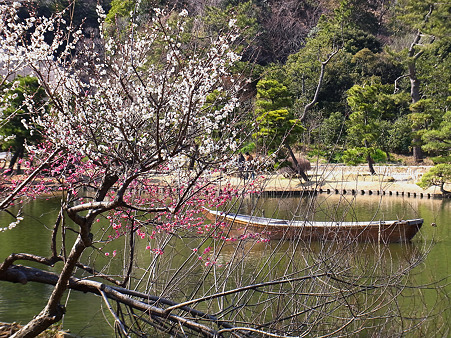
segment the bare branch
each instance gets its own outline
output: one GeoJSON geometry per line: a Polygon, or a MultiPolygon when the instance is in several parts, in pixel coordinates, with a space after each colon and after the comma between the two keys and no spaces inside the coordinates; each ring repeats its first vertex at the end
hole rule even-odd
{"type": "Polygon", "coordinates": [[[119,318],[114,310],[110,304],[108,299],[107,296],[103,290],[100,290],[100,293],[107,307],[112,315],[115,319],[115,323],[116,323],[126,337],[130,337],[127,333],[127,331],[124,326],[122,322],[119,318]]]}
{"type": "Polygon", "coordinates": [[[185,306],[197,303],[216,298],[222,297],[233,294],[243,292],[249,290],[255,290],[259,288],[275,285],[283,284],[298,281],[317,278],[329,275],[326,273],[321,274],[313,275],[294,278],[288,279],[276,280],[255,284],[249,285],[239,288],[219,293],[184,302],[170,307],[165,310],[165,313],[168,314],[175,309],[185,306]]]}
{"type": "Polygon", "coordinates": [[[321,62],[321,68],[315,93],[313,98],[312,101],[307,104],[304,108],[304,110],[302,114],[299,118],[300,121],[304,123],[307,113],[311,108],[317,101],[321,87],[322,87],[323,80],[325,72],[325,68],[326,66],[330,61],[340,50],[341,49],[338,49],[333,51],[333,52],[329,54],[326,60],[321,62]]]}

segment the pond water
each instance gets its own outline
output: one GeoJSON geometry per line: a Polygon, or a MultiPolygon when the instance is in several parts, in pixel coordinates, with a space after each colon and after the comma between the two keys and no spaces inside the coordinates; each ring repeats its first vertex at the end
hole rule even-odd
{"type": "MultiPolygon", "coordinates": [[[[273,217],[290,219],[295,218],[306,218],[318,220],[380,220],[424,218],[424,224],[420,231],[414,238],[411,244],[390,244],[390,250],[401,254],[414,248],[429,248],[430,243],[433,243],[427,259],[414,270],[416,281],[426,285],[435,281],[447,278],[451,275],[451,200],[427,199],[387,196],[359,196],[319,195],[313,198],[283,197],[246,198],[236,209],[243,213],[253,213],[259,216],[273,217]]],[[[13,252],[27,252],[44,256],[48,255],[51,228],[59,205],[57,199],[39,199],[25,206],[23,212],[25,219],[21,224],[12,230],[0,233],[0,261],[13,252]]],[[[72,291],[67,298],[67,314],[63,322],[64,329],[69,329],[73,334],[89,337],[110,337],[113,332],[104,317],[110,318],[99,297],[72,291]]],[[[50,286],[34,283],[23,285],[0,282],[0,322],[27,322],[42,309],[52,290],[50,286]]],[[[451,318],[449,304],[441,304],[443,323],[451,323],[451,318]]],[[[11,217],[5,213],[0,213],[0,226],[5,226],[11,221],[11,217]]],[[[438,306],[434,302],[436,297],[432,294],[425,299],[433,306],[438,306]]],[[[451,296],[451,288],[448,284],[441,290],[451,296]]],[[[258,255],[264,255],[263,245],[258,255]]],[[[260,250],[257,245],[253,250],[260,250]]]]}

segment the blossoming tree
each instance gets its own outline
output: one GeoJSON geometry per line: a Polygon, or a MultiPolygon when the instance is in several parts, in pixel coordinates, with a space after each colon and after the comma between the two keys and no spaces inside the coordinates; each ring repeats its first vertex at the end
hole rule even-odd
{"type": "MultiPolygon", "coordinates": [[[[240,105],[243,79],[230,70],[239,58],[233,48],[238,36],[232,19],[228,31],[216,36],[186,39],[185,12],[168,14],[156,9],[152,22],[146,27],[131,24],[129,33],[118,38],[102,37],[102,49],[83,39],[81,29],[66,24],[61,13],[49,18],[31,16],[21,21],[17,15],[20,4],[0,5],[0,62],[3,82],[11,81],[15,74],[25,71],[37,78],[48,99],[36,106],[31,95],[25,95],[23,103],[43,134],[44,142],[39,146],[27,147],[26,173],[19,179],[2,176],[0,210],[10,215],[12,221],[2,227],[2,231],[26,225],[21,205],[41,194],[56,194],[61,200],[61,207],[52,228],[49,255],[44,257],[29,253],[10,254],[0,265],[0,280],[19,283],[38,282],[54,286],[45,308],[17,333],[15,337],[33,337],[61,319],[65,312],[62,299],[68,289],[92,293],[101,297],[111,312],[117,335],[145,336],[151,328],[176,336],[197,335],[214,337],[229,335],[283,335],[357,333],[371,320],[382,328],[390,325],[388,318],[403,319],[394,314],[381,321],[380,311],[398,310],[395,294],[399,294],[398,285],[404,285],[407,271],[422,258],[416,258],[396,269],[392,264],[388,273],[375,254],[375,264],[361,263],[358,255],[350,255],[346,246],[333,252],[334,246],[324,245],[319,252],[310,251],[299,242],[264,244],[269,253],[257,262],[246,260],[255,245],[262,242],[259,236],[236,237],[228,226],[220,222],[208,223],[200,215],[204,207],[222,207],[240,193],[223,179],[222,173],[229,168],[246,133],[243,127],[240,105]],[[16,261],[30,261],[55,268],[53,272],[21,265],[16,261]],[[252,267],[253,274],[243,274],[245,264],[252,267]],[[82,45],[84,53],[77,53],[76,47],[82,45]],[[120,268],[110,263],[120,259],[120,268]]],[[[0,115],[0,123],[5,124],[14,113],[7,116],[0,115]]],[[[100,25],[106,16],[99,7],[100,25]]],[[[252,181],[247,190],[256,190],[252,181]]]]}
{"type": "MultiPolygon", "coordinates": [[[[3,83],[16,73],[26,69],[38,78],[49,99],[44,106],[32,105],[32,96],[26,97],[23,104],[33,113],[48,107],[49,114],[35,114],[35,121],[45,133],[46,142],[40,149],[29,147],[28,151],[33,157],[35,168],[30,167],[26,179],[20,184],[14,181],[5,187],[1,209],[6,210],[18,200],[46,191],[45,178],[38,179],[41,174],[51,175],[64,195],[60,217],[55,224],[54,235],[64,224],[66,214],[77,226],[78,237],[69,251],[64,245],[59,254],[53,241],[52,256],[47,259],[26,254],[10,255],[1,267],[2,279],[16,281],[30,281],[30,270],[22,270],[12,265],[17,259],[36,260],[51,266],[61,260],[64,266],[46,308],[22,330],[24,335],[34,335],[60,319],[63,313],[59,304],[64,291],[73,280],[74,268],[81,268],[80,257],[87,248],[102,249],[102,243],[127,235],[131,242],[129,267],[133,265],[134,237],[151,238],[157,232],[171,232],[178,228],[190,228],[206,199],[211,203],[220,203],[211,188],[212,179],[205,179],[205,174],[229,162],[239,142],[237,127],[240,81],[230,73],[229,67],[240,58],[233,50],[233,43],[237,37],[231,20],[229,33],[211,39],[206,47],[181,40],[186,13],[182,12],[177,20],[158,10],[152,24],[143,30],[133,25],[128,39],[120,41],[105,37],[102,54],[86,47],[81,62],[74,51],[76,44],[83,44],[81,30],[68,26],[69,34],[61,28],[65,23],[61,13],[49,19],[32,16],[21,22],[16,12],[20,5],[16,2],[13,6],[1,5],[1,18],[3,83]],[[93,236],[94,225],[105,217],[113,232],[104,231],[98,236],[93,236]],[[222,92],[213,102],[206,100],[213,91],[222,92]],[[82,196],[83,190],[88,188],[90,196],[82,196]],[[186,171],[187,162],[194,162],[190,169],[186,171]],[[54,35],[46,42],[49,34],[54,35]]],[[[156,253],[164,253],[164,244],[156,247],[146,246],[156,253]]],[[[23,217],[11,213],[16,219],[8,227],[15,227],[23,217]]],[[[131,270],[121,282],[116,284],[129,285],[131,270]]],[[[95,292],[108,297],[108,291],[99,289],[95,292]]],[[[187,321],[196,330],[207,330],[187,321]]],[[[99,7],[101,22],[104,16],[99,7]]]]}

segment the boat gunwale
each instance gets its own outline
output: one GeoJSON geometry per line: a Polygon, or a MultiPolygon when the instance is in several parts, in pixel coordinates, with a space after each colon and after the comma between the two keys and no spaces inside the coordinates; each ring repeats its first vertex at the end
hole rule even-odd
{"type": "Polygon", "coordinates": [[[423,225],[424,220],[421,218],[406,220],[375,221],[362,222],[358,222],[316,221],[311,221],[307,220],[301,221],[279,219],[245,215],[236,213],[229,213],[222,211],[216,211],[205,208],[206,212],[223,219],[237,223],[248,224],[253,226],[278,227],[285,228],[304,227],[315,228],[313,227],[322,228],[349,228],[380,227],[380,226],[387,227],[398,225],[423,225]]]}

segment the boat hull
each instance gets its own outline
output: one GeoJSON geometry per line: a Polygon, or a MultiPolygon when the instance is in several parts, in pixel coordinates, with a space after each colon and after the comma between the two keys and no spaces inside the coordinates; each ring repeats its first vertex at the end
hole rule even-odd
{"type": "Polygon", "coordinates": [[[402,242],[409,242],[419,230],[423,223],[423,219],[404,220],[372,222],[332,222],[290,221],[229,213],[225,213],[218,211],[207,210],[206,213],[208,218],[213,221],[218,222],[224,221],[231,224],[233,230],[242,237],[250,234],[254,236],[257,235],[261,237],[275,240],[282,239],[292,240],[299,239],[306,241],[349,241],[391,243],[402,242]]]}

